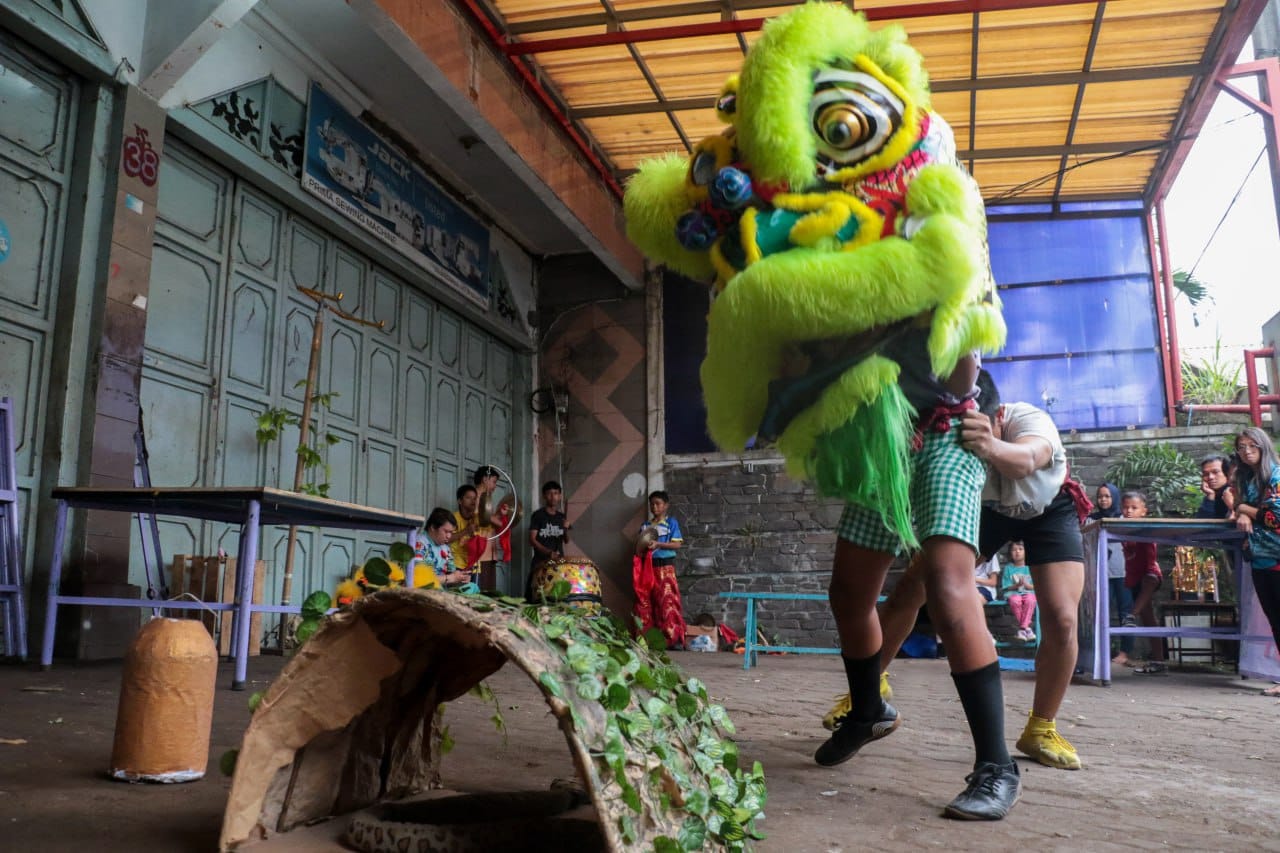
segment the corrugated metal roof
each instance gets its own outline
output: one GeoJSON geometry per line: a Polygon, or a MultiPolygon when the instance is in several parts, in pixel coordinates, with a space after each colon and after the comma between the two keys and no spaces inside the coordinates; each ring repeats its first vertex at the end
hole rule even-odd
{"type": "MultiPolygon", "coordinates": [[[[1167,183],[1212,103],[1213,77],[1234,60],[1265,5],[1265,0],[910,0],[858,0],[852,5],[877,23],[900,22],[924,57],[932,82],[934,107],[954,127],[958,148],[990,201],[1063,201],[1142,197],[1150,202],[1167,183]]],[[[712,106],[721,83],[740,66],[745,49],[758,37],[759,23],[798,4],[741,0],[477,0],[503,35],[502,49],[516,62],[527,62],[620,180],[646,157],[679,150],[721,130],[712,106]]]]}

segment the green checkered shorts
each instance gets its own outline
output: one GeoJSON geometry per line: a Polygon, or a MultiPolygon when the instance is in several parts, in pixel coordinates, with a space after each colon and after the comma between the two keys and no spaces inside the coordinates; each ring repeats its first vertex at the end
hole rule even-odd
{"type": "MultiPolygon", "coordinates": [[[[968,543],[977,551],[982,488],[985,480],[985,464],[960,445],[959,418],[952,418],[948,432],[941,433],[931,429],[924,433],[922,448],[911,456],[911,483],[909,489],[913,526],[920,543],[933,536],[946,536],[968,543]]],[[[847,504],[836,530],[838,537],[858,546],[879,552],[897,554],[901,548],[901,540],[887,528],[878,512],[856,504],[847,504]]]]}

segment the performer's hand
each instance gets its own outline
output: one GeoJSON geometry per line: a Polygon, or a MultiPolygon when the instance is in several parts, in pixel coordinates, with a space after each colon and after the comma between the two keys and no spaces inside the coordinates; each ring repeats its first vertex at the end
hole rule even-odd
{"type": "Polygon", "coordinates": [[[1251,534],[1253,531],[1253,523],[1249,516],[1243,513],[1239,513],[1236,519],[1236,525],[1237,529],[1247,534],[1251,534]]]}
{"type": "Polygon", "coordinates": [[[960,427],[960,440],[963,447],[981,459],[985,460],[989,458],[993,445],[996,440],[991,419],[977,410],[969,410],[963,414],[960,427]]]}

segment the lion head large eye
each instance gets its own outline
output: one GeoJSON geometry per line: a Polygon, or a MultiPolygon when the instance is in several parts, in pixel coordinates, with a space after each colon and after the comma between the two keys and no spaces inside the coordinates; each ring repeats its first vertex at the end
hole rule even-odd
{"type": "Polygon", "coordinates": [[[872,156],[884,147],[901,126],[905,109],[902,101],[877,79],[866,73],[832,68],[821,71],[815,76],[815,87],[809,109],[812,128],[818,139],[818,150],[822,157],[841,166],[853,165],[872,156]]]}

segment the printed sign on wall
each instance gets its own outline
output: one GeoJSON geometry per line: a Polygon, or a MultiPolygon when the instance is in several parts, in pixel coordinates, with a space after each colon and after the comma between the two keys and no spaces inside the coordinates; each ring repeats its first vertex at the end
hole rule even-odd
{"type": "Polygon", "coordinates": [[[487,228],[454,202],[416,165],[313,83],[310,90],[306,134],[306,153],[301,181],[303,188],[364,227],[424,268],[436,273],[481,307],[489,307],[489,237],[487,228]]]}

